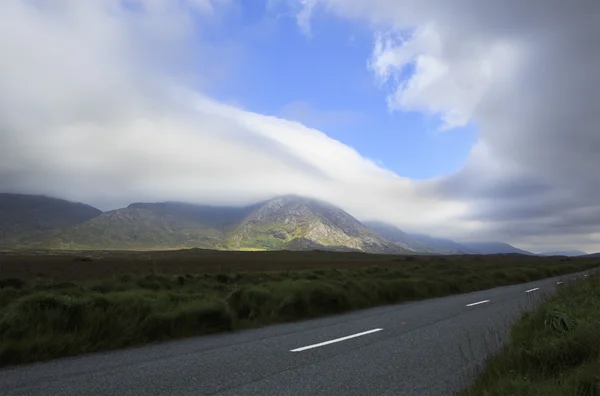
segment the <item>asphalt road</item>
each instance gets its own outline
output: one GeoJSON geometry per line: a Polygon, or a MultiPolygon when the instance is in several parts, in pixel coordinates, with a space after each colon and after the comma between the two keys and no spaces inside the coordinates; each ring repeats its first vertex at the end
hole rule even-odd
{"type": "Polygon", "coordinates": [[[342,315],[239,332],[197,338],[12,368],[0,371],[0,395],[38,396],[65,395],[110,396],[155,395],[184,396],[193,395],[291,395],[295,396],[312,395],[398,395],[416,396],[451,395],[466,384],[474,374],[487,354],[497,348],[505,338],[507,326],[524,308],[530,308],[542,295],[555,289],[558,282],[573,279],[575,274],[564,278],[555,278],[483,291],[360,311],[342,315]]]}

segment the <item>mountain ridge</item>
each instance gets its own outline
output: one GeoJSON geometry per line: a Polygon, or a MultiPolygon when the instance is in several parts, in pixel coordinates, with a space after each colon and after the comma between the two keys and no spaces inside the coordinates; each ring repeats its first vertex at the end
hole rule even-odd
{"type": "Polygon", "coordinates": [[[183,203],[170,201],[154,203],[135,202],[124,208],[103,212],[94,212],[95,216],[65,227],[51,229],[46,232],[22,235],[18,240],[13,239],[8,243],[18,247],[65,249],[148,249],[199,248],[233,250],[302,250],[321,249],[403,254],[410,252],[380,237],[342,209],[323,201],[292,195],[287,195],[244,207],[223,207],[183,203]]]}
{"type": "Polygon", "coordinates": [[[159,202],[134,202],[123,208],[103,212],[89,205],[43,196],[0,193],[0,246],[24,248],[79,249],[170,249],[193,248],[232,250],[334,250],[359,251],[371,253],[408,254],[501,254],[511,253],[532,255],[534,254],[502,242],[477,242],[459,243],[449,239],[438,238],[423,234],[408,233],[393,225],[379,221],[361,222],[340,208],[327,202],[297,195],[284,195],[242,207],[214,206],[171,201],[159,202]]]}

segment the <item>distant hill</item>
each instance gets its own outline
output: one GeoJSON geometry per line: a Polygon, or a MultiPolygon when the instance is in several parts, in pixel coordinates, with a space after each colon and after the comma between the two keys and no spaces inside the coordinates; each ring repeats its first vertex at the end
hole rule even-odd
{"type": "Polygon", "coordinates": [[[72,202],[65,200],[35,195],[0,193],[0,241],[11,241],[22,236],[46,232],[59,229],[88,221],[102,214],[101,210],[85,204],[72,202]]]}
{"type": "Polygon", "coordinates": [[[600,251],[599,253],[595,253],[586,255],[583,257],[590,258],[600,258],[600,251]]]}
{"type": "Polygon", "coordinates": [[[473,253],[478,254],[516,254],[531,255],[535,255],[534,253],[517,248],[509,244],[501,242],[470,242],[461,244],[465,246],[473,253]]]}
{"type": "Polygon", "coordinates": [[[53,230],[42,235],[29,235],[21,238],[18,245],[24,247],[73,249],[172,249],[197,247],[202,248],[238,250],[279,250],[283,249],[298,250],[352,250],[376,253],[408,253],[410,252],[380,237],[343,210],[327,203],[297,196],[284,196],[246,207],[219,207],[172,202],[156,203],[134,203],[125,208],[105,212],[84,222],[58,230],[53,230]]]}
{"type": "Polygon", "coordinates": [[[378,235],[408,250],[421,253],[444,254],[452,254],[459,253],[458,249],[454,249],[455,246],[445,245],[437,243],[435,238],[424,236],[421,238],[412,234],[409,234],[394,226],[383,222],[373,221],[363,223],[378,235]]]}
{"type": "Polygon", "coordinates": [[[544,256],[565,256],[570,257],[585,256],[589,254],[587,253],[582,251],[576,250],[559,250],[555,251],[552,251],[540,253],[537,255],[544,256]]]}
{"type": "Polygon", "coordinates": [[[467,246],[449,239],[433,237],[425,234],[419,234],[411,233],[410,236],[415,239],[429,246],[435,247],[437,249],[449,251],[454,252],[458,254],[478,254],[479,252],[474,250],[467,246]]]}

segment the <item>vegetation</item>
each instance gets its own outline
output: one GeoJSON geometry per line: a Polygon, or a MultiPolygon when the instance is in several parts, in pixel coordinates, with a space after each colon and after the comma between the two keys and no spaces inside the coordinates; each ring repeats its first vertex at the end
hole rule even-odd
{"type": "Polygon", "coordinates": [[[323,252],[228,252],[190,250],[166,252],[117,252],[7,253],[0,255],[0,365],[14,364],[97,351],[162,340],[258,326],[331,314],[378,305],[472,291],[583,270],[598,265],[597,259],[584,260],[517,256],[394,256],[323,252]]]}
{"type": "Polygon", "coordinates": [[[484,370],[472,386],[461,393],[462,396],[502,396],[507,395],[522,396],[600,396],[600,279],[595,277],[575,282],[565,286],[541,305],[537,310],[524,314],[512,329],[510,342],[499,354],[489,359],[484,370]]]}

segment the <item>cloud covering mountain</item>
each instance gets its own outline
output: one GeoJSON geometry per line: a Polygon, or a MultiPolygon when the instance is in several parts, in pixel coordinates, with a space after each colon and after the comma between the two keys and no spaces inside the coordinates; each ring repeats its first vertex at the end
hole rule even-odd
{"type": "Polygon", "coordinates": [[[556,245],[593,251],[599,250],[597,226],[600,222],[599,189],[600,143],[598,106],[600,57],[594,38],[600,35],[596,18],[600,5],[591,1],[474,2],[408,1],[318,0],[292,4],[305,31],[310,32],[311,14],[322,12],[369,23],[375,35],[374,48],[369,64],[374,76],[389,89],[388,104],[391,109],[441,114],[446,129],[472,122],[479,129],[479,140],[460,172],[421,183],[398,175],[321,132],[292,121],[253,112],[212,97],[211,86],[227,76],[226,56],[204,39],[205,29],[237,6],[234,0],[147,0],[90,2],[66,0],[60,1],[6,1],[0,3],[0,171],[1,192],[46,194],[88,203],[106,210],[134,201],[180,201],[209,204],[242,205],[284,194],[299,194],[332,202],[360,219],[382,220],[410,230],[450,237],[519,240],[520,245],[537,251],[556,245]],[[407,81],[395,77],[409,64],[416,70],[407,81]]]}

